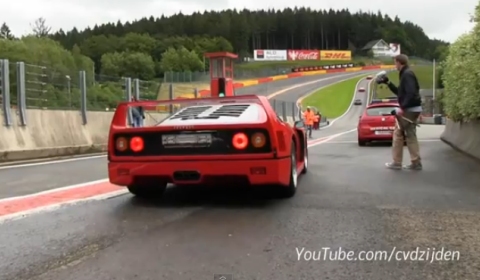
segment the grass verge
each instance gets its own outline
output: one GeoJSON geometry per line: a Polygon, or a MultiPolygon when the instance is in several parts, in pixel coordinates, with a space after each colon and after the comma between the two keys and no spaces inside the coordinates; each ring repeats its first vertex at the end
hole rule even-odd
{"type": "MultiPolygon", "coordinates": [[[[416,75],[420,85],[420,89],[433,89],[433,65],[418,65],[416,66],[412,66],[411,68],[416,75]]],[[[377,94],[376,98],[379,99],[394,96],[386,85],[378,85],[377,90],[377,94]]],[[[398,80],[399,75],[397,71],[391,71],[388,75],[390,81],[391,81],[396,85],[398,85],[399,78],[398,80]]]]}
{"type": "Polygon", "coordinates": [[[329,86],[325,88],[319,90],[315,92],[306,98],[302,102],[302,107],[313,106],[319,109],[323,116],[325,116],[330,119],[339,117],[347,110],[351,103],[355,92],[355,87],[359,80],[367,76],[366,74],[365,76],[352,78],[329,86]]]}

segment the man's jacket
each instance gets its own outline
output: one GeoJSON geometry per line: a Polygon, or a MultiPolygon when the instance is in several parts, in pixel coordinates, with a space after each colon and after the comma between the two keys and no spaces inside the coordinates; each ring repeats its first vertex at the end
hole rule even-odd
{"type": "Polygon", "coordinates": [[[313,125],[315,117],[314,113],[311,110],[310,112],[306,111],[304,113],[305,124],[308,125],[313,125]]]}
{"type": "Polygon", "coordinates": [[[416,76],[411,69],[405,65],[399,73],[399,83],[398,87],[391,83],[387,83],[389,88],[396,96],[397,94],[399,104],[402,110],[407,110],[408,108],[417,107],[422,105],[420,94],[419,92],[420,90],[419,84],[416,76]]]}

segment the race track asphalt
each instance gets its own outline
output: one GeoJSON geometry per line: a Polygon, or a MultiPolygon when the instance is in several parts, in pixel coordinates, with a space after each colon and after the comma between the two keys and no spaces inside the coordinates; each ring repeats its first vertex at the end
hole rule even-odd
{"type": "MultiPolygon", "coordinates": [[[[61,161],[57,163],[19,167],[0,167],[0,199],[15,196],[25,195],[47,190],[98,180],[106,178],[107,171],[106,167],[107,163],[105,155],[100,157],[82,158],[71,161],[61,161]]],[[[248,94],[269,95],[282,90],[286,90],[284,93],[275,97],[276,99],[281,98],[294,102],[300,97],[313,91],[317,88],[348,78],[362,75],[361,71],[347,74],[343,73],[303,77],[283,80],[272,83],[267,83],[251,87],[241,88],[236,92],[239,94],[248,94]],[[290,87],[301,85],[306,83],[306,85],[288,90],[290,87]]]]}
{"type": "MultiPolygon", "coordinates": [[[[0,280],[92,280],[215,279],[213,274],[232,274],[234,279],[280,280],[308,280],[477,280],[480,272],[479,229],[480,164],[458,153],[438,140],[443,126],[425,126],[418,129],[425,170],[418,172],[385,170],[383,164],[390,159],[389,146],[358,147],[355,132],[347,133],[310,148],[309,173],[301,177],[298,192],[294,198],[286,200],[263,200],[260,192],[231,187],[221,190],[169,188],[163,199],[152,201],[138,200],[127,194],[100,201],[86,202],[0,224],[0,280]],[[362,251],[387,251],[386,258],[395,250],[392,260],[375,261],[319,260],[314,261],[298,260],[297,250],[319,251],[326,247],[353,251],[353,257],[363,256],[362,251]],[[420,251],[429,250],[459,251],[459,261],[401,261],[402,251],[414,250],[418,247],[420,251]]],[[[100,159],[97,166],[94,159],[64,163],[72,168],[59,169],[57,174],[67,177],[79,173],[86,180],[105,178],[105,159],[100,159]],[[88,172],[95,173],[102,177],[88,177],[88,172]]],[[[331,127],[316,133],[323,136],[332,135],[354,128],[363,106],[355,106],[342,118],[335,121],[331,127]]],[[[39,174],[49,170],[36,169],[39,174]]]]}

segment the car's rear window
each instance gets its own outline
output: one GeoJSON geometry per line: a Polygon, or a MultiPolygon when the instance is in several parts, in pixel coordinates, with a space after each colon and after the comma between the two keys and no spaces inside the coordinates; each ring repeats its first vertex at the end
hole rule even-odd
{"type": "Polygon", "coordinates": [[[376,107],[368,108],[366,112],[368,116],[381,116],[386,114],[390,114],[392,110],[399,107],[395,106],[383,106],[381,107],[376,107]]]}

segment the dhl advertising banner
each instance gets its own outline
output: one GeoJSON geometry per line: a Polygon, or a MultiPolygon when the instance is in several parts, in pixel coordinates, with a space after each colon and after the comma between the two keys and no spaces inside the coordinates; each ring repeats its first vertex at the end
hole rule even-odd
{"type": "Polygon", "coordinates": [[[352,54],[350,50],[339,51],[335,50],[321,50],[320,53],[320,60],[327,61],[348,61],[352,60],[352,54]]]}

